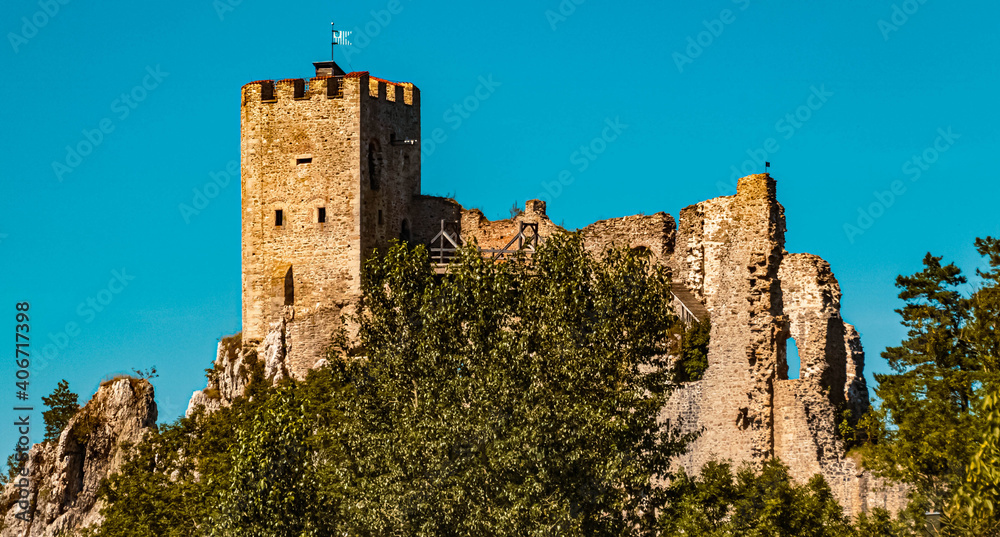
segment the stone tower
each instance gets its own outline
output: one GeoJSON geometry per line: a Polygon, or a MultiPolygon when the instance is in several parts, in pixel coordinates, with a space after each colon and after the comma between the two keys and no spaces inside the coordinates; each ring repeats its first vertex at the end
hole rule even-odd
{"type": "Polygon", "coordinates": [[[243,343],[249,346],[259,345],[276,324],[281,325],[279,345],[292,375],[301,376],[323,356],[343,311],[359,295],[361,263],[375,249],[385,246],[391,238],[410,238],[413,200],[420,192],[420,159],[418,141],[420,133],[420,91],[411,83],[395,83],[370,76],[368,72],[345,73],[333,62],[315,63],[316,76],[309,79],[266,80],[249,83],[242,88],[241,121],[243,343]]]}

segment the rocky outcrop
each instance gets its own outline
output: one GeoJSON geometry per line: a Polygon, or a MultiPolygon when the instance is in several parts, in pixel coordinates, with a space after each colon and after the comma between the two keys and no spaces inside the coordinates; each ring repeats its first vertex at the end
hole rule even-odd
{"type": "Polygon", "coordinates": [[[288,376],[288,372],[285,363],[287,357],[286,334],[286,324],[283,319],[278,322],[270,324],[270,330],[261,345],[264,362],[264,375],[266,379],[270,379],[275,383],[288,376]]]}
{"type": "Polygon", "coordinates": [[[102,502],[97,499],[97,492],[104,478],[118,470],[125,461],[128,453],[123,446],[138,443],[151,428],[155,427],[157,412],[152,385],[145,379],[121,378],[103,383],[93,397],[71,420],[57,441],[34,445],[29,452],[27,481],[16,480],[5,488],[2,495],[4,511],[1,537],[48,537],[100,522],[102,502]],[[26,514],[22,506],[28,506],[26,514]]]}
{"type": "MultiPolygon", "coordinates": [[[[253,376],[253,368],[263,366],[263,378],[274,385],[291,376],[288,361],[290,342],[288,323],[283,319],[272,324],[263,341],[257,344],[244,345],[240,334],[224,338],[218,344],[216,357],[212,369],[208,370],[206,387],[193,393],[185,415],[190,417],[198,407],[204,407],[207,414],[228,406],[243,395],[253,376]]],[[[326,361],[322,359],[310,367],[315,368],[326,361]]],[[[304,379],[307,369],[300,374],[304,379]]]]}
{"type": "Polygon", "coordinates": [[[243,348],[241,334],[232,336],[221,339],[217,347],[217,356],[213,364],[212,369],[208,370],[206,388],[194,392],[191,398],[185,416],[190,417],[199,406],[204,407],[206,412],[210,413],[224,407],[228,407],[237,398],[243,395],[245,390],[251,379],[251,369],[253,364],[257,359],[252,353],[243,348]]]}

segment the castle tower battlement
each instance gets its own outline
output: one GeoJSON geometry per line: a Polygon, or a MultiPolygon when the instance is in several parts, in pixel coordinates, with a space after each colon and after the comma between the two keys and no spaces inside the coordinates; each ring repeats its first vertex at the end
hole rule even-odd
{"type": "MultiPolygon", "coordinates": [[[[420,90],[412,84],[390,82],[363,72],[327,76],[317,63],[317,77],[254,81],[242,87],[241,121],[243,325],[245,343],[261,342],[274,323],[285,323],[284,345],[293,363],[288,364],[293,374],[303,375],[324,354],[343,312],[360,293],[360,273],[363,260],[375,249],[385,247],[390,239],[407,238],[413,225],[412,200],[420,191],[420,154],[415,141],[420,139],[420,90]]],[[[324,72],[343,72],[335,64],[324,72]]]]}

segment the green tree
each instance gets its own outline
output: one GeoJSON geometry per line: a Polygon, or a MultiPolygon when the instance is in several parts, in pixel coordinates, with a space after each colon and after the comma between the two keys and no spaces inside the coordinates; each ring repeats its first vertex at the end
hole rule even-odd
{"type": "Polygon", "coordinates": [[[45,426],[44,441],[56,440],[69,422],[79,409],[77,394],[70,391],[67,380],[62,379],[50,395],[42,398],[43,403],[50,409],[42,413],[45,426]]]}
{"type": "Polygon", "coordinates": [[[360,347],[350,354],[364,356],[345,369],[357,393],[345,403],[346,427],[340,431],[341,442],[350,457],[350,498],[343,515],[350,534],[434,535],[631,535],[650,528],[645,516],[656,506],[651,477],[665,474],[669,458],[681,449],[680,439],[657,426],[656,417],[665,397],[668,332],[678,321],[671,311],[668,278],[644,257],[616,250],[599,259],[587,254],[578,235],[552,236],[527,263],[486,261],[474,248],[466,249],[443,276],[436,275],[423,248],[407,249],[397,244],[365,266],[360,318],[360,347]]]}
{"type": "Polygon", "coordinates": [[[339,429],[338,403],[344,396],[331,367],[311,371],[304,382],[289,381],[275,388],[263,380],[263,363],[250,356],[251,379],[246,393],[231,404],[210,414],[198,411],[173,423],[160,426],[135,447],[120,472],[109,477],[99,492],[105,503],[103,524],[86,532],[94,537],[203,537],[207,535],[336,535],[337,501],[342,497],[336,477],[343,464],[326,431],[339,429]]]}
{"type": "MultiPolygon", "coordinates": [[[[946,511],[945,532],[952,535],[966,535],[987,536],[1000,535],[1000,465],[1000,385],[992,375],[990,380],[981,385],[980,392],[986,394],[980,399],[975,415],[981,434],[965,472],[965,479],[946,511]]],[[[988,237],[976,240],[976,247],[980,254],[988,259],[990,269],[986,271],[978,270],[977,274],[985,283],[971,298],[970,303],[972,315],[969,322],[968,337],[970,345],[981,361],[984,372],[996,374],[1000,368],[1000,339],[997,335],[998,321],[1000,317],[1000,245],[996,239],[988,237]]]]}
{"type": "Polygon", "coordinates": [[[314,426],[300,387],[285,385],[269,396],[267,402],[257,408],[252,419],[244,421],[237,430],[236,439],[230,450],[229,488],[223,494],[218,522],[214,524],[222,535],[256,537],[300,537],[333,535],[337,520],[329,515],[336,508],[323,493],[315,466],[317,449],[310,441],[314,426]]]}
{"type": "Polygon", "coordinates": [[[1000,535],[1000,519],[996,516],[1000,506],[1000,435],[1000,391],[992,384],[983,400],[980,409],[980,415],[985,424],[985,430],[967,467],[965,481],[954,496],[946,512],[944,524],[946,534],[958,536],[972,536],[987,537],[1000,535]]]}
{"type": "MultiPolygon", "coordinates": [[[[734,476],[727,465],[710,465],[699,480],[680,474],[666,490],[657,484],[687,440],[656,423],[673,376],[665,357],[675,350],[677,321],[671,312],[669,283],[663,271],[629,252],[613,251],[598,259],[586,253],[576,234],[551,238],[528,263],[486,261],[475,249],[466,249],[444,275],[437,275],[424,248],[397,245],[365,264],[357,346],[348,345],[343,335],[330,353],[329,365],[310,372],[305,381],[286,380],[274,387],[263,378],[262,362],[252,360],[252,378],[245,396],[211,414],[199,412],[158,429],[132,450],[133,456],[102,488],[104,524],[88,534],[105,537],[401,535],[653,535],[661,531],[711,535],[847,535],[852,530],[821,477],[804,486],[791,483],[783,465],[768,462],[759,474],[745,468],[734,476]]],[[[856,531],[866,535],[897,535],[887,514],[859,518],[856,531]]]]}
{"type": "Polygon", "coordinates": [[[706,463],[699,477],[692,477],[681,471],[669,486],[668,493],[670,500],[660,513],[659,522],[662,536],[698,535],[706,537],[741,536],[838,537],[845,536],[886,537],[907,535],[903,527],[891,520],[887,512],[880,510],[861,516],[853,526],[843,514],[830,489],[821,476],[817,475],[806,484],[800,485],[791,480],[786,466],[776,459],[763,462],[759,470],[745,464],[734,475],[730,464],[715,462],[706,463]]]}
{"type": "Polygon", "coordinates": [[[674,366],[673,381],[678,382],[696,381],[701,379],[708,366],[708,349],[710,341],[711,322],[707,320],[696,322],[684,327],[681,334],[679,358],[674,366]]]}
{"type": "Polygon", "coordinates": [[[911,512],[918,514],[926,510],[944,511],[954,494],[965,480],[967,467],[979,446],[968,438],[981,436],[985,429],[984,416],[976,411],[977,402],[983,395],[982,387],[997,378],[997,351],[1000,341],[995,330],[1000,310],[997,267],[1000,260],[1000,246],[994,238],[976,240],[977,251],[988,259],[992,270],[978,273],[984,285],[967,298],[960,291],[968,280],[954,264],[942,264],[942,258],[927,254],[923,261],[924,269],[913,276],[898,276],[896,284],[901,290],[899,297],[907,303],[899,312],[908,337],[897,347],[891,347],[882,353],[895,373],[874,375],[879,385],[875,391],[882,403],[873,412],[875,426],[867,432],[872,443],[865,447],[865,465],[887,477],[913,484],[911,512]]]}

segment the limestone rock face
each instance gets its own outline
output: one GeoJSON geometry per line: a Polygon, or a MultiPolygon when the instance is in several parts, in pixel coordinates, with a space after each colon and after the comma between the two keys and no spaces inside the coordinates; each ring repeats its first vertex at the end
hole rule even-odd
{"type": "Polygon", "coordinates": [[[185,416],[190,417],[199,406],[203,406],[208,414],[224,407],[228,407],[237,398],[242,396],[251,376],[251,362],[257,359],[248,355],[242,345],[241,334],[221,339],[217,347],[217,355],[205,389],[194,392],[191,398],[185,416]]]}
{"type": "Polygon", "coordinates": [[[265,378],[273,380],[275,383],[289,375],[285,365],[286,356],[286,324],[283,319],[270,325],[270,329],[263,342],[262,347],[264,363],[264,374],[265,378]]]}
{"type": "Polygon", "coordinates": [[[104,383],[87,404],[71,420],[56,442],[37,444],[29,450],[29,481],[28,487],[19,487],[16,481],[3,490],[3,526],[0,530],[0,537],[49,537],[101,522],[100,509],[104,506],[97,499],[97,492],[103,479],[120,468],[129,454],[121,445],[138,443],[155,424],[157,412],[152,385],[146,380],[124,378],[104,383]],[[17,502],[26,497],[32,505],[29,509],[30,521],[20,520],[17,515],[23,511],[17,502]]]}
{"type": "MultiPolygon", "coordinates": [[[[229,406],[237,399],[244,395],[247,385],[251,382],[252,369],[258,360],[263,360],[264,378],[275,385],[281,380],[290,376],[291,368],[287,361],[290,347],[288,339],[288,323],[283,319],[272,324],[263,341],[245,347],[240,333],[223,339],[218,344],[216,357],[205,388],[194,392],[191,398],[185,415],[190,417],[198,407],[204,407],[207,414],[229,406]]],[[[308,368],[299,375],[304,378],[308,368]]],[[[321,359],[313,368],[325,361],[321,359]]]]}

